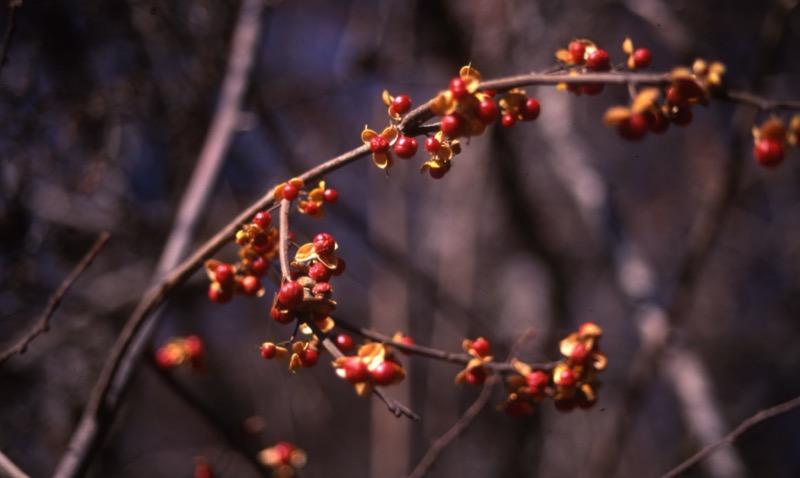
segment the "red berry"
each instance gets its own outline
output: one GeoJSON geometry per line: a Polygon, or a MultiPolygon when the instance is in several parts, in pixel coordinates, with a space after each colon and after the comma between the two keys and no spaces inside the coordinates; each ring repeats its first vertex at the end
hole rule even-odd
{"type": "Polygon", "coordinates": [[[330,294],[332,291],[332,286],[325,282],[316,283],[312,289],[312,294],[316,296],[330,294]]]}
{"type": "Polygon", "coordinates": [[[673,86],[667,89],[666,97],[668,102],[675,105],[683,105],[687,102],[686,98],[679,89],[673,86]]]}
{"type": "Polygon", "coordinates": [[[157,366],[162,369],[168,369],[174,367],[176,364],[176,358],[174,354],[166,347],[162,347],[157,350],[154,358],[157,366]]]}
{"type": "Polygon", "coordinates": [[[386,139],[381,136],[374,136],[370,141],[369,145],[371,152],[378,154],[379,153],[385,153],[389,151],[390,146],[386,139]]]}
{"type": "Polygon", "coordinates": [[[688,106],[680,106],[675,109],[671,118],[672,123],[678,126],[685,126],[691,123],[693,116],[692,109],[688,106]]]}
{"type": "MultiPolygon", "coordinates": [[[[408,345],[415,345],[415,342],[413,338],[409,336],[404,336],[400,339],[400,343],[408,345]]],[[[405,355],[410,355],[410,352],[403,350],[399,351],[405,355]]]]}
{"type": "Polygon", "coordinates": [[[661,134],[668,130],[669,126],[669,120],[660,112],[648,114],[648,129],[653,132],[657,134],[661,134]]]}
{"type": "Polygon", "coordinates": [[[346,334],[339,334],[336,338],[336,342],[337,346],[344,354],[348,354],[352,350],[354,343],[352,337],[346,334]]]}
{"type": "Polygon", "coordinates": [[[262,276],[266,274],[268,270],[270,265],[268,261],[262,256],[257,256],[250,264],[250,270],[254,275],[258,276],[262,276]]]}
{"type": "Polygon", "coordinates": [[[434,179],[438,180],[444,177],[451,168],[451,162],[447,161],[449,162],[444,162],[442,166],[438,168],[431,168],[428,170],[430,176],[434,179]]]}
{"type": "Polygon", "coordinates": [[[230,302],[233,296],[232,289],[228,288],[221,287],[217,287],[213,286],[209,287],[208,296],[211,301],[222,304],[225,303],[230,302]]]}
{"type": "Polygon", "coordinates": [[[308,215],[313,216],[319,213],[320,207],[319,209],[319,205],[313,202],[308,202],[305,206],[304,212],[308,215]]]}
{"type": "Polygon", "coordinates": [[[472,349],[481,357],[485,357],[491,354],[491,345],[487,339],[481,337],[472,342],[472,349]]]}
{"type": "Polygon", "coordinates": [[[501,120],[501,125],[504,127],[509,128],[513,126],[516,122],[516,118],[511,114],[507,113],[502,115],[501,120]]]}
{"type": "Polygon", "coordinates": [[[234,283],[235,275],[234,269],[232,265],[223,263],[216,266],[214,270],[214,277],[216,281],[224,288],[230,287],[234,283]]]}
{"type": "Polygon", "coordinates": [[[270,310],[270,316],[277,322],[281,324],[288,324],[293,322],[295,318],[293,311],[282,311],[275,307],[270,310]]]}
{"type": "Polygon", "coordinates": [[[652,54],[649,49],[643,48],[638,48],[633,53],[633,57],[634,63],[636,68],[645,68],[651,65],[652,61],[652,54]]]}
{"type": "Polygon", "coordinates": [[[391,361],[383,361],[374,368],[371,372],[371,374],[376,384],[385,386],[386,385],[390,385],[396,382],[401,377],[402,369],[399,364],[391,361]]]}
{"type": "Polygon", "coordinates": [[[272,221],[271,214],[267,211],[261,211],[256,213],[254,217],[253,222],[256,226],[263,230],[268,230],[271,226],[272,221]]]}
{"type": "Polygon", "coordinates": [[[292,201],[298,197],[299,193],[298,189],[294,186],[290,184],[286,184],[282,189],[282,195],[285,200],[292,201]]]}
{"type": "Polygon", "coordinates": [[[319,357],[319,353],[316,349],[310,348],[306,348],[298,354],[298,357],[302,366],[305,367],[311,367],[315,366],[318,362],[319,357]]]}
{"type": "Polygon", "coordinates": [[[197,358],[202,355],[204,350],[204,346],[203,342],[201,338],[195,335],[187,336],[184,342],[184,350],[186,354],[189,358],[197,358]]]}
{"type": "Polygon", "coordinates": [[[754,147],[753,153],[756,160],[760,165],[767,167],[774,167],[780,164],[784,158],[784,147],[782,142],[772,139],[761,138],[754,147]]]}
{"type": "Polygon", "coordinates": [[[647,119],[645,115],[636,113],[632,115],[620,123],[617,127],[617,131],[622,137],[631,141],[637,141],[642,139],[645,135],[647,131],[648,125],[647,119]]]}
{"type": "Polygon", "coordinates": [[[600,94],[603,90],[605,85],[602,83],[586,83],[581,85],[581,91],[587,95],[592,96],[600,94]]]}
{"type": "Polygon", "coordinates": [[[266,342],[261,345],[260,350],[261,354],[263,358],[268,360],[274,358],[277,352],[277,348],[275,344],[266,342]]]}
{"type": "Polygon", "coordinates": [[[323,193],[323,201],[329,204],[333,204],[337,202],[338,200],[338,192],[334,189],[326,189],[323,193]]]}
{"type": "Polygon", "coordinates": [[[474,386],[478,386],[482,385],[485,381],[488,375],[486,368],[481,366],[468,369],[465,375],[466,381],[470,384],[474,386]]]}
{"type": "Polygon", "coordinates": [[[345,270],[346,266],[346,264],[344,260],[340,257],[337,258],[337,263],[336,268],[331,271],[333,276],[338,276],[342,275],[345,270]]]}
{"type": "Polygon", "coordinates": [[[497,119],[499,112],[497,105],[494,100],[485,98],[479,102],[477,117],[482,123],[487,125],[492,123],[497,119]]]}
{"type": "Polygon", "coordinates": [[[194,466],[194,478],[213,478],[214,476],[213,470],[210,464],[204,460],[197,462],[194,466]]]}
{"type": "Polygon", "coordinates": [[[606,71],[610,70],[610,59],[608,53],[604,50],[600,49],[596,49],[588,55],[586,61],[586,65],[589,70],[596,71],[606,71]]]}
{"type": "Polygon", "coordinates": [[[410,159],[416,154],[418,146],[415,138],[404,136],[402,136],[395,142],[394,149],[395,154],[402,159],[410,159]]]}
{"type": "Polygon", "coordinates": [[[547,374],[540,370],[536,370],[527,375],[526,379],[527,385],[533,395],[537,397],[540,397],[544,395],[546,388],[549,382],[549,378],[547,374]]]}
{"type": "Polygon", "coordinates": [[[391,109],[397,114],[402,115],[409,111],[412,105],[411,99],[406,95],[397,95],[393,100],[391,105],[391,109]]]}
{"type": "Polygon", "coordinates": [[[368,380],[370,376],[370,372],[366,363],[358,357],[348,357],[342,367],[344,371],[344,379],[351,383],[359,383],[368,380]]]}
{"type": "Polygon", "coordinates": [[[573,62],[578,65],[582,65],[585,61],[585,50],[586,52],[585,44],[579,41],[572,41],[568,46],[568,50],[573,62]]]}
{"type": "Polygon", "coordinates": [[[304,294],[304,287],[295,281],[286,281],[281,287],[279,291],[278,298],[279,303],[288,309],[293,309],[302,302],[304,294]]]}
{"type": "Polygon", "coordinates": [[[260,279],[254,275],[248,275],[243,277],[241,281],[242,290],[245,295],[250,297],[254,297],[258,295],[262,288],[262,285],[260,279]]]}
{"type": "Polygon", "coordinates": [[[312,279],[317,282],[326,282],[330,279],[331,275],[331,271],[323,264],[318,262],[309,267],[308,276],[312,279]]]}
{"type": "Polygon", "coordinates": [[[573,348],[570,354],[569,358],[571,362],[577,365],[584,365],[587,361],[591,354],[591,350],[587,347],[581,342],[578,342],[573,348]]]}
{"type": "Polygon", "coordinates": [[[314,249],[317,254],[324,255],[328,254],[334,251],[336,244],[334,238],[330,234],[326,233],[320,233],[315,236],[312,242],[314,249]]]}
{"type": "Polygon", "coordinates": [[[565,388],[570,388],[575,386],[577,380],[574,373],[572,369],[568,368],[563,368],[554,378],[554,382],[557,386],[565,388]]]}
{"type": "Polygon", "coordinates": [[[540,104],[538,100],[534,98],[528,98],[523,106],[521,113],[523,121],[532,121],[537,119],[540,113],[540,104]]]}
{"type": "Polygon", "coordinates": [[[446,115],[442,118],[440,128],[443,133],[450,138],[457,138],[464,135],[466,131],[466,121],[463,116],[458,113],[453,113],[446,115]]]}
{"type": "Polygon", "coordinates": [[[428,137],[425,142],[425,148],[427,152],[433,153],[437,151],[441,148],[441,142],[437,139],[434,137],[428,137]]]}
{"type": "Polygon", "coordinates": [[[449,85],[450,92],[451,92],[454,99],[459,102],[465,100],[469,95],[466,84],[462,78],[458,77],[452,79],[449,85]]]}

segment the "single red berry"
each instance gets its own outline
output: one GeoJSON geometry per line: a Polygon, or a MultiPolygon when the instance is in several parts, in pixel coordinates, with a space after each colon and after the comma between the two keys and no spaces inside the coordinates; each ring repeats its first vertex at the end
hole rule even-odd
{"type": "Polygon", "coordinates": [[[516,398],[511,400],[506,403],[505,410],[508,415],[513,418],[517,418],[529,415],[533,412],[533,408],[531,404],[526,400],[521,398],[516,398]]]}
{"type": "Polygon", "coordinates": [[[336,244],[335,240],[330,234],[326,233],[320,233],[315,236],[312,242],[315,252],[322,255],[328,254],[334,251],[336,244]]]}
{"type": "Polygon", "coordinates": [[[293,322],[295,318],[293,311],[282,311],[274,306],[270,311],[270,316],[277,322],[281,324],[288,324],[293,322]]]}
{"type": "Polygon", "coordinates": [[[396,114],[402,115],[409,111],[412,105],[411,99],[406,95],[402,95],[395,96],[391,104],[391,108],[396,114]]]}
{"type": "Polygon", "coordinates": [[[522,117],[523,121],[531,121],[535,120],[539,117],[540,111],[540,104],[538,100],[534,98],[528,98],[524,104],[520,112],[522,117]]]}
{"type": "Polygon", "coordinates": [[[258,276],[262,276],[266,274],[270,266],[269,262],[263,256],[259,256],[251,261],[250,266],[250,270],[254,275],[258,276]]]}
{"type": "Polygon", "coordinates": [[[372,377],[376,384],[384,386],[393,384],[401,377],[402,369],[396,362],[385,360],[376,366],[371,372],[372,377]]]}
{"type": "Polygon", "coordinates": [[[516,118],[512,114],[508,113],[506,113],[502,115],[501,120],[501,125],[504,127],[509,128],[513,126],[516,122],[516,118]]]}
{"type": "Polygon", "coordinates": [[[220,287],[216,287],[212,285],[209,289],[208,294],[209,299],[214,302],[222,304],[232,301],[233,293],[231,288],[220,287]]]}
{"type": "Polygon", "coordinates": [[[371,152],[378,154],[379,153],[385,153],[389,151],[390,146],[384,137],[380,136],[376,136],[371,139],[369,145],[371,152]]]}
{"type": "Polygon", "coordinates": [[[406,136],[400,136],[395,143],[394,148],[395,154],[402,159],[410,159],[416,154],[418,146],[416,139],[406,136]]]}
{"type": "Polygon", "coordinates": [[[763,138],[758,141],[754,147],[753,153],[756,160],[760,165],[767,167],[774,167],[780,164],[784,159],[785,153],[783,143],[774,139],[769,139],[763,138]]]}
{"type": "Polygon", "coordinates": [[[543,396],[547,387],[549,382],[549,378],[547,374],[540,370],[536,370],[527,375],[526,380],[527,385],[531,392],[534,396],[539,397],[543,396]]]}
{"type": "Polygon", "coordinates": [[[231,264],[223,263],[216,266],[214,270],[214,278],[223,288],[227,288],[233,285],[235,277],[234,267],[231,264]]]}
{"type": "Polygon", "coordinates": [[[253,275],[248,275],[242,278],[241,283],[242,291],[246,296],[253,297],[257,296],[262,289],[262,285],[260,280],[257,276],[253,275]]]}
{"type": "Polygon", "coordinates": [[[497,105],[494,100],[486,98],[480,101],[478,108],[477,117],[483,124],[487,125],[492,123],[498,118],[499,112],[497,105]]]}
{"type": "Polygon", "coordinates": [[[292,185],[287,183],[282,189],[282,196],[285,200],[292,201],[298,197],[299,193],[298,189],[292,185]]]}
{"type": "Polygon", "coordinates": [[[333,276],[339,276],[343,274],[345,270],[346,266],[346,264],[344,260],[340,257],[338,257],[337,260],[337,264],[335,269],[331,270],[333,276]]]}
{"type": "Polygon", "coordinates": [[[563,368],[554,378],[554,383],[558,386],[564,388],[570,388],[575,386],[577,380],[575,375],[572,369],[568,368],[563,368]]]}
{"type": "Polygon", "coordinates": [[[688,106],[679,106],[674,110],[671,118],[671,122],[678,126],[685,126],[691,123],[693,116],[692,109],[688,106]]]}
{"type": "Polygon", "coordinates": [[[337,346],[344,354],[348,354],[352,350],[354,343],[352,337],[346,334],[338,334],[336,338],[336,342],[337,346]]]}
{"type": "Polygon", "coordinates": [[[198,358],[203,354],[204,350],[204,346],[203,342],[201,338],[195,335],[189,335],[184,341],[184,350],[186,354],[189,358],[198,358]]]}
{"type": "Polygon", "coordinates": [[[434,137],[428,137],[425,142],[425,148],[427,152],[433,153],[437,151],[441,148],[441,142],[437,139],[434,137]]]}
{"type": "Polygon", "coordinates": [[[667,131],[669,127],[669,121],[660,111],[656,113],[652,113],[647,116],[648,122],[648,129],[653,132],[657,134],[661,134],[667,131]]]}
{"type": "Polygon", "coordinates": [[[572,363],[578,365],[584,365],[589,358],[591,354],[591,350],[587,347],[582,342],[578,342],[573,348],[570,354],[569,358],[572,363]]]}
{"type": "Polygon", "coordinates": [[[311,367],[315,366],[318,362],[319,357],[319,353],[316,349],[312,348],[306,348],[298,354],[298,357],[302,366],[305,367],[311,367]]]}
{"type": "Polygon", "coordinates": [[[668,88],[666,94],[667,100],[670,104],[677,105],[683,105],[687,102],[686,98],[680,90],[673,86],[668,88]]]}
{"type": "Polygon", "coordinates": [[[317,214],[318,214],[320,209],[318,204],[313,202],[308,202],[305,206],[304,212],[308,215],[313,216],[317,214]]]}
{"type": "Polygon", "coordinates": [[[281,287],[279,291],[278,298],[279,303],[288,309],[293,309],[303,301],[304,289],[302,285],[294,281],[286,281],[281,287]]]}
{"type": "Polygon", "coordinates": [[[167,347],[162,347],[156,351],[154,359],[157,366],[162,369],[168,369],[174,367],[176,364],[175,356],[167,347]]]}
{"type": "Polygon", "coordinates": [[[485,381],[488,375],[486,368],[482,366],[477,367],[473,367],[467,370],[465,377],[466,381],[470,384],[474,386],[478,386],[482,385],[485,381]]]}
{"type": "Polygon", "coordinates": [[[330,279],[331,275],[331,271],[325,265],[320,262],[318,262],[309,267],[308,276],[312,279],[317,282],[326,282],[330,279]]]}
{"type": "Polygon", "coordinates": [[[444,177],[451,168],[451,163],[450,161],[444,162],[442,166],[438,168],[431,168],[428,170],[430,176],[434,179],[438,180],[444,177]]]}
{"type": "Polygon", "coordinates": [[[585,44],[579,41],[573,41],[568,44],[568,49],[570,56],[575,64],[580,65],[584,64],[585,60],[585,53],[586,51],[585,44]]]}
{"type": "Polygon", "coordinates": [[[646,134],[648,126],[647,118],[643,114],[635,113],[617,125],[617,132],[624,138],[631,141],[637,141],[642,139],[646,134]]]}
{"type": "Polygon", "coordinates": [[[600,94],[604,89],[605,84],[601,83],[586,83],[581,85],[580,85],[582,93],[590,96],[594,96],[600,94]]]}
{"type": "Polygon", "coordinates": [[[601,72],[610,70],[610,58],[608,53],[604,50],[600,49],[596,49],[588,55],[586,61],[586,65],[589,70],[601,72]]]}
{"type": "Polygon", "coordinates": [[[323,191],[323,201],[329,204],[335,204],[338,200],[338,192],[334,189],[330,188],[323,191]]]}
{"type": "Polygon", "coordinates": [[[267,211],[261,211],[256,213],[254,217],[253,222],[256,226],[263,230],[267,230],[271,227],[272,221],[271,214],[267,211]]]}
{"type": "Polygon", "coordinates": [[[351,383],[359,383],[369,380],[370,374],[367,364],[364,361],[357,357],[348,357],[343,364],[344,376],[345,380],[351,383]]]}
{"type": "Polygon", "coordinates": [[[464,117],[458,113],[453,113],[446,115],[442,118],[440,128],[443,133],[450,138],[457,138],[465,134],[467,126],[464,117]]]}
{"type": "Polygon", "coordinates": [[[266,342],[261,345],[260,350],[261,354],[263,358],[268,360],[274,358],[277,352],[277,347],[274,343],[266,342]]]}
{"type": "Polygon", "coordinates": [[[633,53],[633,57],[634,63],[636,68],[645,68],[651,65],[652,61],[652,54],[649,49],[643,48],[638,48],[633,53]]]}
{"type": "Polygon", "coordinates": [[[449,85],[450,92],[455,100],[459,102],[465,100],[469,95],[466,84],[462,78],[457,77],[452,79],[449,85]]]}
{"type": "MultiPolygon", "coordinates": [[[[400,343],[408,345],[415,345],[415,342],[413,338],[409,336],[404,336],[400,339],[400,343]]],[[[404,354],[405,355],[410,355],[410,352],[401,349],[400,352],[404,354]]]]}
{"type": "Polygon", "coordinates": [[[491,345],[489,341],[482,337],[478,337],[472,344],[472,349],[481,357],[485,357],[491,354],[491,345]]]}

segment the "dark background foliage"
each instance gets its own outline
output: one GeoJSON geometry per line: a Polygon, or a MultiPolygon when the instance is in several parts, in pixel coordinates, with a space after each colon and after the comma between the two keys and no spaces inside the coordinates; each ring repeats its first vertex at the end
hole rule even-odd
{"type": "MultiPolygon", "coordinates": [[[[584,321],[596,321],[606,332],[602,344],[610,360],[598,406],[562,415],[546,403],[530,418],[514,420],[488,406],[462,438],[444,452],[430,476],[598,476],[598,464],[611,454],[620,458],[615,476],[657,476],[758,410],[800,394],[800,299],[800,172],[795,151],[779,169],[764,170],[751,161],[749,127],[736,129],[737,105],[721,102],[696,108],[694,123],[633,145],[600,123],[606,107],[627,102],[627,89],[609,86],[599,97],[575,97],[548,87],[529,87],[543,104],[540,120],[473,138],[441,182],[416,173],[422,157],[396,164],[388,178],[366,159],[325,178],[342,198],[321,221],[297,216],[292,224],[301,239],[326,230],[337,238],[348,272],[334,284],[342,318],[386,332],[408,331],[418,342],[457,352],[464,337],[487,336],[501,358],[531,326],[537,335],[522,345],[520,357],[534,362],[556,359],[558,340],[584,321]],[[692,300],[680,310],[671,344],[634,410],[620,408],[630,384],[629,371],[647,334],[686,289],[692,300]],[[696,281],[679,275],[700,216],[731,173],[740,175],[711,251],[698,264],[696,281]],[[621,414],[628,433],[618,442],[612,429],[621,414]]],[[[148,283],[215,109],[239,2],[81,1],[26,1],[17,12],[8,62],[0,74],[0,261],[0,343],[4,349],[20,338],[102,229],[113,238],[62,303],[47,333],[0,368],[0,449],[32,476],[49,476],[63,452],[114,340],[148,283]]],[[[443,87],[469,61],[488,79],[551,67],[555,50],[577,37],[591,38],[622,62],[621,44],[626,35],[654,51],[654,71],[665,71],[700,56],[725,62],[731,84],[774,98],[800,98],[800,14],[793,1],[777,19],[772,12],[788,2],[622,0],[265,1],[262,35],[238,130],[195,241],[198,245],[275,184],[356,146],[365,123],[378,130],[388,123],[380,92],[407,93],[419,105],[443,87]]],[[[154,341],[154,347],[175,335],[199,334],[207,341],[209,363],[207,374],[160,373],[148,362],[139,367],[109,436],[90,470],[90,476],[190,476],[194,456],[206,456],[220,476],[254,476],[256,471],[224,437],[227,432],[253,451],[287,439],[306,450],[310,460],[302,476],[402,476],[477,396],[478,390],[452,385],[457,366],[413,357],[405,360],[411,377],[393,391],[423,418],[419,424],[394,419],[378,401],[360,399],[329,370],[326,355],[316,369],[292,375],[282,363],[264,362],[256,349],[263,340],[286,340],[292,331],[267,319],[268,297],[217,305],[206,300],[206,278],[198,274],[171,297],[154,341]],[[215,428],[185,397],[201,404],[224,426],[215,428]],[[247,434],[244,420],[259,416],[262,426],[247,434]]],[[[800,476],[800,415],[796,412],[763,424],[689,476],[800,476]]],[[[218,257],[233,260],[236,250],[228,247],[218,257]]],[[[490,403],[504,398],[499,386],[490,403]]]]}

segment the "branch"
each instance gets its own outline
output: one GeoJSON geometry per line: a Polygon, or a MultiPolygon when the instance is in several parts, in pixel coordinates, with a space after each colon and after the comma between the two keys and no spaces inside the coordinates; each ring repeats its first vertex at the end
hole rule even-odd
{"type": "Polygon", "coordinates": [[[21,470],[4,454],[0,450],[0,474],[9,478],[29,478],[29,475],[26,474],[21,470]]]}
{"type": "Polygon", "coordinates": [[[767,409],[762,410],[740,423],[736,428],[717,443],[710,445],[699,451],[677,466],[659,478],[674,478],[717,451],[718,449],[727,444],[732,445],[737,438],[756,425],[771,418],[788,412],[800,407],[800,396],[792,399],[767,409]]]}
{"type": "Polygon", "coordinates": [[[0,365],[16,354],[23,354],[26,350],[28,345],[39,335],[49,330],[49,321],[52,316],[66,294],[78,278],[88,267],[108,240],[110,236],[108,232],[102,231],[90,249],[84,256],[78,264],[49,299],[46,309],[38,318],[38,322],[17,344],[0,354],[0,365]]]}

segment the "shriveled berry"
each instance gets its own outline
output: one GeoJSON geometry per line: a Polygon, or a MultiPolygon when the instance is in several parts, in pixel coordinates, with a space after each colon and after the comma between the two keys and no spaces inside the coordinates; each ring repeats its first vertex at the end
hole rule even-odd
{"type": "Polygon", "coordinates": [[[449,85],[450,92],[455,100],[460,102],[466,99],[469,95],[466,84],[462,78],[457,77],[452,79],[449,85]]]}
{"type": "Polygon", "coordinates": [[[234,283],[235,275],[234,269],[232,265],[225,263],[221,263],[215,267],[214,272],[214,277],[217,282],[223,287],[229,287],[234,283]]]}
{"type": "Polygon", "coordinates": [[[501,125],[504,127],[509,128],[513,126],[516,122],[516,118],[512,114],[508,113],[502,115],[501,120],[501,125]]]}
{"type": "Polygon", "coordinates": [[[278,298],[279,303],[288,309],[293,309],[302,302],[304,294],[304,289],[302,285],[294,281],[286,281],[281,287],[279,291],[278,298]]]}
{"type": "Polygon", "coordinates": [[[396,96],[392,101],[391,108],[396,114],[402,115],[409,111],[412,105],[411,99],[406,95],[401,95],[396,96]]]}
{"type": "Polygon", "coordinates": [[[586,65],[589,70],[596,71],[606,71],[610,70],[610,58],[608,54],[605,50],[600,49],[596,49],[588,55],[586,61],[586,65]]]}
{"type": "Polygon", "coordinates": [[[541,109],[539,101],[535,98],[528,98],[524,104],[520,112],[522,117],[523,121],[532,121],[537,119],[540,113],[540,109],[541,109]]]}
{"type": "Polygon", "coordinates": [[[761,138],[754,147],[753,153],[756,160],[760,165],[767,167],[774,167],[780,164],[784,159],[785,153],[783,143],[773,139],[761,138]]]}
{"type": "Polygon", "coordinates": [[[261,344],[260,351],[263,358],[268,360],[274,358],[277,352],[277,347],[274,343],[266,342],[261,344]]]}
{"type": "Polygon", "coordinates": [[[478,108],[477,117],[482,123],[487,125],[492,123],[498,118],[499,112],[497,105],[494,100],[486,98],[480,101],[478,108]]]}
{"type": "Polygon", "coordinates": [[[488,375],[486,368],[482,366],[477,367],[473,367],[467,370],[465,377],[466,381],[470,384],[474,386],[478,386],[482,385],[485,381],[488,375]]]}
{"type": "Polygon", "coordinates": [[[401,378],[402,372],[400,365],[392,361],[383,361],[376,366],[371,372],[372,377],[376,384],[384,386],[396,383],[401,378]]]}
{"type": "Polygon", "coordinates": [[[328,283],[324,282],[320,282],[315,284],[312,290],[312,294],[316,296],[330,294],[332,291],[332,286],[328,283]]]}
{"type": "Polygon", "coordinates": [[[357,357],[348,357],[342,366],[344,373],[344,379],[351,383],[358,383],[366,381],[370,379],[370,373],[367,365],[364,361],[357,357]]]}
{"type": "Polygon", "coordinates": [[[323,201],[329,204],[335,204],[338,200],[338,193],[335,189],[329,188],[330,189],[325,189],[323,193],[323,201]]]}
{"type": "Polygon", "coordinates": [[[409,159],[413,157],[416,153],[418,147],[416,139],[406,136],[401,136],[395,143],[394,147],[394,151],[396,155],[402,159],[409,159]]]}
{"type": "Polygon", "coordinates": [[[335,240],[330,234],[326,233],[320,233],[315,236],[312,242],[315,252],[322,255],[328,254],[333,252],[335,248],[336,244],[335,240]]]}
{"type": "Polygon", "coordinates": [[[472,344],[472,349],[481,357],[485,357],[491,354],[491,345],[489,341],[482,337],[478,337],[472,344]]]}
{"type": "Polygon", "coordinates": [[[642,139],[646,135],[648,124],[646,117],[643,114],[635,113],[620,123],[617,127],[618,132],[622,137],[631,141],[637,141],[642,139]]]}
{"type": "Polygon", "coordinates": [[[425,147],[426,151],[433,153],[437,151],[441,148],[441,142],[437,139],[434,137],[428,137],[425,142],[425,147]]]}
{"type": "Polygon", "coordinates": [[[292,201],[298,197],[299,193],[298,189],[294,186],[290,184],[286,184],[282,189],[282,196],[285,200],[292,201]]]}
{"type": "Polygon", "coordinates": [[[376,154],[388,152],[390,146],[386,139],[381,136],[376,136],[371,139],[369,145],[371,152],[376,154]]]}
{"type": "Polygon", "coordinates": [[[266,230],[271,227],[272,221],[271,214],[267,211],[261,211],[256,213],[253,219],[253,223],[261,229],[266,230]]]}
{"type": "Polygon", "coordinates": [[[579,41],[573,41],[568,44],[568,49],[570,56],[575,64],[580,65],[584,64],[585,60],[585,53],[586,51],[585,44],[579,41]]]}
{"type": "Polygon", "coordinates": [[[457,138],[463,136],[466,131],[466,121],[463,116],[458,113],[451,113],[442,117],[440,128],[443,133],[450,138],[457,138]]]}
{"type": "Polygon", "coordinates": [[[352,350],[354,343],[352,337],[346,334],[338,334],[336,337],[336,344],[339,349],[342,353],[347,354],[352,350]]]}
{"type": "Polygon", "coordinates": [[[643,48],[638,48],[633,53],[633,60],[636,68],[645,68],[651,65],[652,61],[652,54],[649,49],[643,48]]]}
{"type": "Polygon", "coordinates": [[[320,262],[318,262],[309,267],[308,276],[312,279],[317,282],[326,282],[330,279],[331,275],[331,271],[325,265],[320,262]]]}
{"type": "Polygon", "coordinates": [[[245,295],[250,297],[254,297],[258,295],[262,289],[262,285],[260,279],[254,275],[248,275],[242,278],[241,283],[242,290],[245,295]]]}
{"type": "Polygon", "coordinates": [[[303,367],[311,367],[315,366],[318,362],[319,357],[319,353],[316,349],[312,348],[307,348],[297,354],[300,361],[300,363],[303,367]]]}

